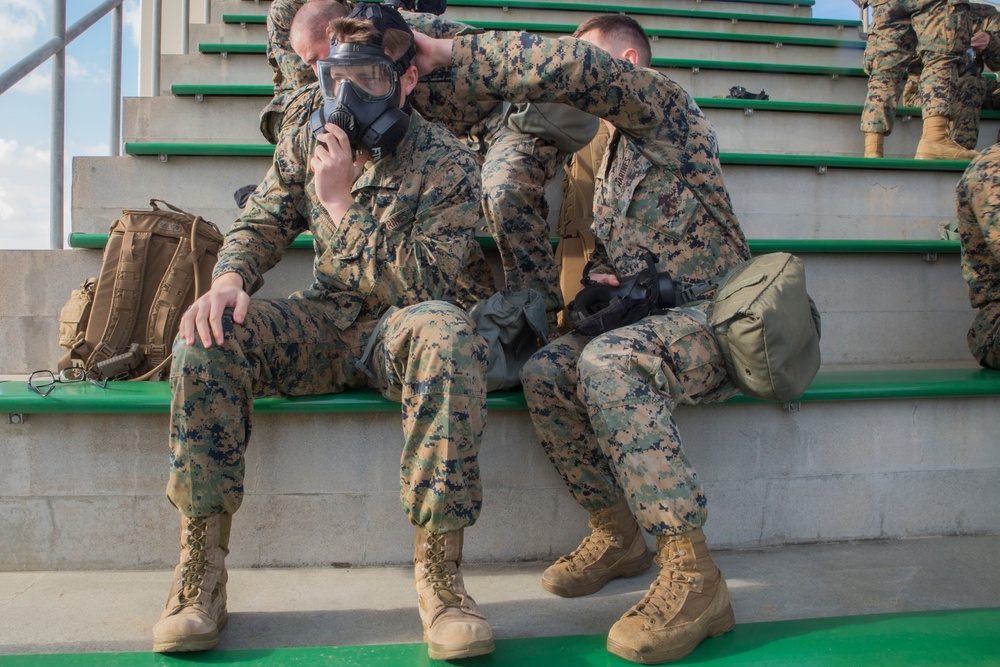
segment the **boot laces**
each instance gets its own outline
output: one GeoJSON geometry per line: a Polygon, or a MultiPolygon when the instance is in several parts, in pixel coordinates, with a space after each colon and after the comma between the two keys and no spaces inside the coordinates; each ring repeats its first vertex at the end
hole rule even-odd
{"type": "Polygon", "coordinates": [[[426,554],[422,568],[427,580],[433,588],[435,594],[445,607],[460,607],[462,602],[460,596],[453,590],[454,575],[449,572],[445,559],[445,543],[444,534],[428,533],[428,538],[425,544],[426,554]]]}
{"type": "Polygon", "coordinates": [[[627,614],[641,616],[649,623],[671,619],[683,604],[685,589],[698,580],[696,576],[692,576],[684,571],[684,558],[687,554],[686,550],[678,546],[676,542],[669,542],[666,549],[666,555],[658,554],[657,559],[661,571],[643,599],[627,614]]]}
{"type": "Polygon", "coordinates": [[[622,537],[620,533],[613,531],[609,521],[603,515],[591,521],[592,533],[586,536],[578,547],[568,554],[560,558],[557,562],[566,563],[572,569],[586,569],[601,558],[608,546],[621,547],[622,537]]]}
{"type": "Polygon", "coordinates": [[[207,553],[205,545],[206,537],[206,522],[200,518],[189,520],[186,531],[186,543],[189,549],[188,556],[181,569],[182,575],[180,597],[182,602],[189,604],[197,600],[200,593],[204,575],[207,565],[207,553]]]}

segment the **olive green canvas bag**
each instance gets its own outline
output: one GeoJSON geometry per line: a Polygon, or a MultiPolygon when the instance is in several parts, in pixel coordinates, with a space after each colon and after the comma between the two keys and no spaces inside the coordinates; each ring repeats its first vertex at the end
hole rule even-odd
{"type": "Polygon", "coordinates": [[[804,265],[800,259],[787,253],[770,253],[753,258],[727,274],[719,286],[708,314],[708,321],[719,343],[730,379],[744,395],[767,400],[788,401],[800,397],[814,378],[820,366],[820,314],[806,290],[804,265]]]}

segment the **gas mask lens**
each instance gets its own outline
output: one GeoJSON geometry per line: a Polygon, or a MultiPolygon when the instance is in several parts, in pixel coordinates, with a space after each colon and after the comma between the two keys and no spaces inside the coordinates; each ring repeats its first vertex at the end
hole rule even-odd
{"type": "Polygon", "coordinates": [[[367,101],[378,101],[388,98],[394,91],[396,80],[395,68],[387,61],[361,61],[352,63],[338,62],[339,59],[319,60],[319,76],[324,96],[330,100],[337,96],[343,81],[350,81],[356,94],[367,101]]]}

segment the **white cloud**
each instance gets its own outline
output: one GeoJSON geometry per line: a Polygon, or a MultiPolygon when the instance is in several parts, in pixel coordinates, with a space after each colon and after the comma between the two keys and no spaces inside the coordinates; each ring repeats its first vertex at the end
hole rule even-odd
{"type": "Polygon", "coordinates": [[[140,44],[141,30],[141,12],[139,0],[126,0],[123,7],[123,22],[125,32],[130,42],[134,48],[139,48],[140,44]]]}
{"type": "Polygon", "coordinates": [[[50,155],[48,150],[28,145],[21,145],[18,141],[0,139],[0,236],[3,248],[44,248],[48,246],[49,236],[49,173],[50,155]]]}
{"type": "Polygon", "coordinates": [[[41,3],[36,0],[4,0],[0,5],[0,32],[4,37],[4,45],[3,54],[0,54],[0,63],[12,63],[24,55],[24,49],[35,41],[44,31],[48,24],[46,12],[41,3]]]}

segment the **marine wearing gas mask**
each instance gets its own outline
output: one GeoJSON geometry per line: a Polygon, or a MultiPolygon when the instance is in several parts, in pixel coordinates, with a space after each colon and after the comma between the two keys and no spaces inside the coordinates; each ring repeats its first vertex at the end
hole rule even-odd
{"type": "Polygon", "coordinates": [[[355,151],[365,151],[373,162],[378,162],[398,145],[409,127],[410,109],[408,102],[400,108],[401,95],[400,76],[407,71],[416,52],[412,44],[403,56],[394,61],[386,53],[382,37],[387,29],[393,28],[413,34],[407,24],[393,8],[375,4],[360,3],[348,17],[369,20],[377,29],[379,36],[364,44],[347,43],[343,44],[331,43],[331,55],[317,62],[317,73],[324,98],[323,107],[310,117],[310,126],[318,138],[324,131],[323,126],[329,121],[342,128],[349,138],[351,146],[355,151]]]}

